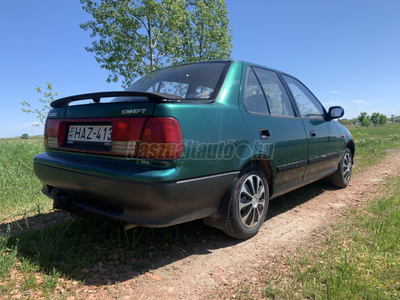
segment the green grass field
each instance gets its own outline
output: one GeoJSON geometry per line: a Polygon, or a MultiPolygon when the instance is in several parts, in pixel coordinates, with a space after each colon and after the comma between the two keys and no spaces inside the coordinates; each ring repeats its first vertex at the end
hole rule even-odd
{"type": "MultiPolygon", "coordinates": [[[[52,201],[41,194],[41,184],[33,174],[32,163],[33,156],[43,151],[43,145],[41,140],[0,139],[0,220],[3,224],[0,229],[0,298],[7,299],[19,295],[26,299],[33,294],[53,300],[55,288],[62,288],[67,292],[58,298],[74,296],[74,289],[69,287],[66,281],[71,278],[81,283],[90,284],[93,277],[93,267],[101,262],[118,271],[118,278],[97,278],[95,282],[103,284],[129,278],[130,274],[150,269],[153,261],[167,257],[182,250],[189,251],[199,243],[213,244],[226,238],[217,230],[203,225],[201,221],[160,229],[150,229],[138,228],[125,232],[121,230],[119,222],[97,217],[89,219],[71,219],[66,213],[54,226],[29,229],[32,222],[40,225],[45,216],[41,213],[51,210],[52,201]],[[11,221],[25,215],[27,228],[14,234],[9,230],[21,226],[11,221]]],[[[290,259],[286,262],[293,272],[289,278],[270,276],[266,271],[262,297],[273,299],[354,299],[398,299],[400,295],[399,227],[400,179],[393,179],[390,184],[391,193],[374,200],[366,211],[350,212],[341,224],[335,225],[335,235],[326,237],[326,241],[314,249],[305,249],[296,254],[296,260],[290,259]],[[340,248],[344,241],[350,250],[340,248]]],[[[356,142],[356,172],[360,172],[370,165],[376,164],[387,155],[387,149],[400,148],[400,126],[393,125],[377,128],[363,128],[351,129],[356,142]]],[[[236,299],[252,299],[252,293],[250,287],[236,299]]],[[[48,217],[55,217],[54,212],[49,212],[48,217]]]]}
{"type": "Polygon", "coordinates": [[[355,161],[357,165],[356,171],[361,171],[365,169],[365,167],[378,163],[386,154],[385,149],[398,148],[400,145],[400,124],[395,124],[379,127],[371,127],[367,128],[361,127],[350,129],[356,144],[356,156],[355,161]]]}
{"type": "Polygon", "coordinates": [[[38,210],[43,211],[47,210],[51,208],[51,203],[41,192],[41,184],[33,173],[32,159],[34,155],[44,151],[43,141],[38,139],[23,140],[19,139],[2,139],[0,142],[0,221],[25,214],[30,215],[38,212],[38,210]]]}

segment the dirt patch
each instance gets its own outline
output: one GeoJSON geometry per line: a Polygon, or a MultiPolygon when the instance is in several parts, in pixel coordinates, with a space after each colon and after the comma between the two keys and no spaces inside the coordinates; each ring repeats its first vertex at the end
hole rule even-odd
{"type": "MultiPolygon", "coordinates": [[[[320,181],[271,201],[268,218],[256,236],[246,241],[240,241],[229,239],[223,243],[219,243],[218,236],[213,247],[208,244],[195,246],[202,248],[190,253],[182,249],[167,261],[156,261],[150,266],[151,270],[140,274],[136,273],[121,282],[96,285],[80,285],[75,288],[78,298],[95,299],[204,299],[208,297],[218,298],[224,286],[239,283],[245,280],[256,283],[260,268],[272,262],[275,256],[281,255],[296,248],[310,239],[313,232],[322,226],[326,226],[336,221],[344,208],[361,206],[368,199],[376,196],[387,177],[398,175],[400,168],[400,150],[387,151],[388,156],[381,164],[368,168],[368,170],[353,177],[349,186],[345,189],[334,189],[326,182],[320,181]]],[[[75,280],[65,280],[65,286],[76,286],[75,280]]],[[[57,293],[63,294],[63,290],[58,288],[57,293]]]]}

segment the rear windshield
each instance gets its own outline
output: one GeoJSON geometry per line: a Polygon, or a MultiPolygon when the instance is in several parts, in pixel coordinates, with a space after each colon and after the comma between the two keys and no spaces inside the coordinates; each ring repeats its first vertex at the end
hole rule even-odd
{"type": "MultiPolygon", "coordinates": [[[[174,66],[154,71],[140,79],[125,90],[128,91],[135,91],[161,93],[165,94],[166,98],[171,97],[171,99],[193,99],[197,100],[206,99],[215,99],[220,89],[230,64],[229,62],[221,62],[204,62],[174,66]]],[[[112,102],[126,101],[127,99],[116,98],[112,102]]]]}

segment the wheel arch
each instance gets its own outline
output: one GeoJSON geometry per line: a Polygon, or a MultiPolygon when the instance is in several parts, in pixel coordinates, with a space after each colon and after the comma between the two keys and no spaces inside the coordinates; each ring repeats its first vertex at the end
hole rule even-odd
{"type": "MultiPolygon", "coordinates": [[[[240,175],[239,173],[231,183],[224,197],[221,202],[218,214],[204,218],[203,220],[206,225],[217,228],[222,230],[226,228],[227,226],[229,211],[231,203],[231,192],[238,179],[240,175]]],[[[274,174],[272,165],[267,159],[263,158],[258,158],[250,160],[242,166],[241,170],[245,169],[248,166],[254,164],[259,166],[262,170],[266,177],[268,183],[269,195],[270,198],[273,192],[274,174]]]]}
{"type": "Polygon", "coordinates": [[[355,150],[355,145],[353,140],[349,140],[346,145],[346,149],[347,148],[351,151],[352,157],[354,160],[355,150]]]}
{"type": "Polygon", "coordinates": [[[273,186],[275,174],[274,175],[273,169],[271,164],[268,160],[264,159],[257,159],[250,162],[257,164],[263,171],[266,177],[268,183],[269,191],[269,196],[271,196],[273,192],[273,186]]]}

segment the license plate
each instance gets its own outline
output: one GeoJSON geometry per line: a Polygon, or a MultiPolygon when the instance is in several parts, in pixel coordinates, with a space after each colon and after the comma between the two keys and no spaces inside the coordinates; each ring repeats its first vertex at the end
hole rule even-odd
{"type": "Polygon", "coordinates": [[[112,125],[70,125],[69,128],[67,140],[70,144],[75,141],[94,142],[106,142],[104,143],[111,142],[112,125]]]}

